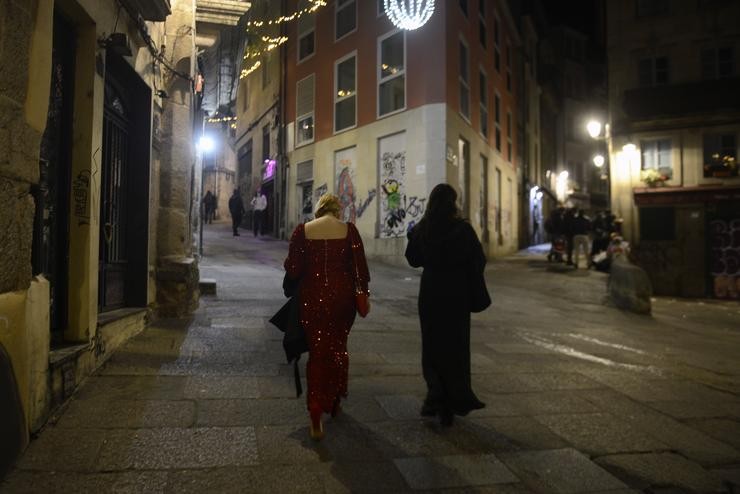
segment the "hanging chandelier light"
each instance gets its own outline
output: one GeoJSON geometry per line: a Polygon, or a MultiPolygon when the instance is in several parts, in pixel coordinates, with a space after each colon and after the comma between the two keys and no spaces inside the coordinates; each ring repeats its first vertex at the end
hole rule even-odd
{"type": "Polygon", "coordinates": [[[384,0],[384,7],[386,15],[397,28],[408,30],[414,30],[419,28],[425,24],[430,18],[434,11],[434,0],[384,0]]]}

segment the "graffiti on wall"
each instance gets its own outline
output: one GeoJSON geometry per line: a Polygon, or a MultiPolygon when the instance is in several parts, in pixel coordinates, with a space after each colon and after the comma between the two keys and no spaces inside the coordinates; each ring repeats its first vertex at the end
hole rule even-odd
{"type": "Polygon", "coordinates": [[[715,219],[709,223],[710,261],[710,273],[713,284],[713,293],[715,297],[723,299],[740,299],[740,218],[730,219],[715,219]]]}
{"type": "Polygon", "coordinates": [[[381,224],[380,233],[382,238],[390,238],[402,236],[406,233],[405,223],[406,213],[403,202],[405,195],[406,156],[405,151],[391,152],[382,152],[381,159],[381,187],[381,224]]]}
{"type": "Polygon", "coordinates": [[[355,223],[357,216],[355,204],[356,200],[352,169],[348,166],[344,166],[339,175],[337,182],[337,194],[341,206],[340,219],[345,222],[355,223]]]}
{"type": "Polygon", "coordinates": [[[366,199],[360,203],[360,204],[357,208],[357,218],[361,218],[368,207],[374,199],[377,194],[377,189],[373,188],[368,191],[368,195],[366,199]]]}
{"type": "Polygon", "coordinates": [[[323,195],[328,192],[328,187],[326,183],[324,183],[316,188],[314,191],[314,202],[318,202],[318,199],[323,195]]]}

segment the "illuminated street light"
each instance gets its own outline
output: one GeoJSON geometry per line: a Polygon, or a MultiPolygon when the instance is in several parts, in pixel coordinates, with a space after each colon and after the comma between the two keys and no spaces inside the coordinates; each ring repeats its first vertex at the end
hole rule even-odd
{"type": "Polygon", "coordinates": [[[630,143],[624,145],[622,149],[625,153],[631,154],[635,152],[636,151],[636,147],[634,144],[630,143]]]}
{"type": "Polygon", "coordinates": [[[419,28],[425,24],[430,18],[434,11],[434,0],[416,0],[408,3],[404,0],[384,0],[384,9],[387,16],[396,27],[407,30],[414,30],[419,28]]]}
{"type": "Polygon", "coordinates": [[[198,148],[201,152],[208,153],[214,150],[215,146],[215,141],[211,137],[206,135],[202,135],[198,142],[198,148]]]}
{"type": "Polygon", "coordinates": [[[593,162],[596,167],[600,168],[604,165],[605,161],[604,155],[598,154],[593,157],[593,162]]]}
{"type": "Polygon", "coordinates": [[[602,127],[601,122],[594,120],[590,120],[587,124],[586,128],[590,136],[595,139],[599,137],[601,133],[602,127]]]}

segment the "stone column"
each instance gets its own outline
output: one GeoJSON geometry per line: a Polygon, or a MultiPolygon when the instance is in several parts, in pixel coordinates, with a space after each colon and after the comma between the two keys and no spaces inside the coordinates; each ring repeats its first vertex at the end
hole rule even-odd
{"type": "MultiPolygon", "coordinates": [[[[197,262],[193,255],[192,222],[195,155],[193,129],[193,95],[191,81],[170,73],[166,90],[169,97],[163,102],[159,207],[157,237],[157,311],[163,317],[179,317],[187,315],[196,309],[198,304],[198,284],[199,276],[197,262]]],[[[166,22],[167,36],[166,59],[175,61],[177,71],[193,76],[195,63],[195,0],[173,0],[171,13],[166,22]]]]}

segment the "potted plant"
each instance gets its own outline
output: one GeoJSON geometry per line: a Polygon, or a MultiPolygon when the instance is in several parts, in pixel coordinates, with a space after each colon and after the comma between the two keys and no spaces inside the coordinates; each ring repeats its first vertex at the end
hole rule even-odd
{"type": "Polygon", "coordinates": [[[645,183],[649,187],[655,187],[664,185],[667,180],[668,180],[668,176],[660,173],[660,172],[654,169],[650,169],[641,171],[641,181],[645,183]]]}

